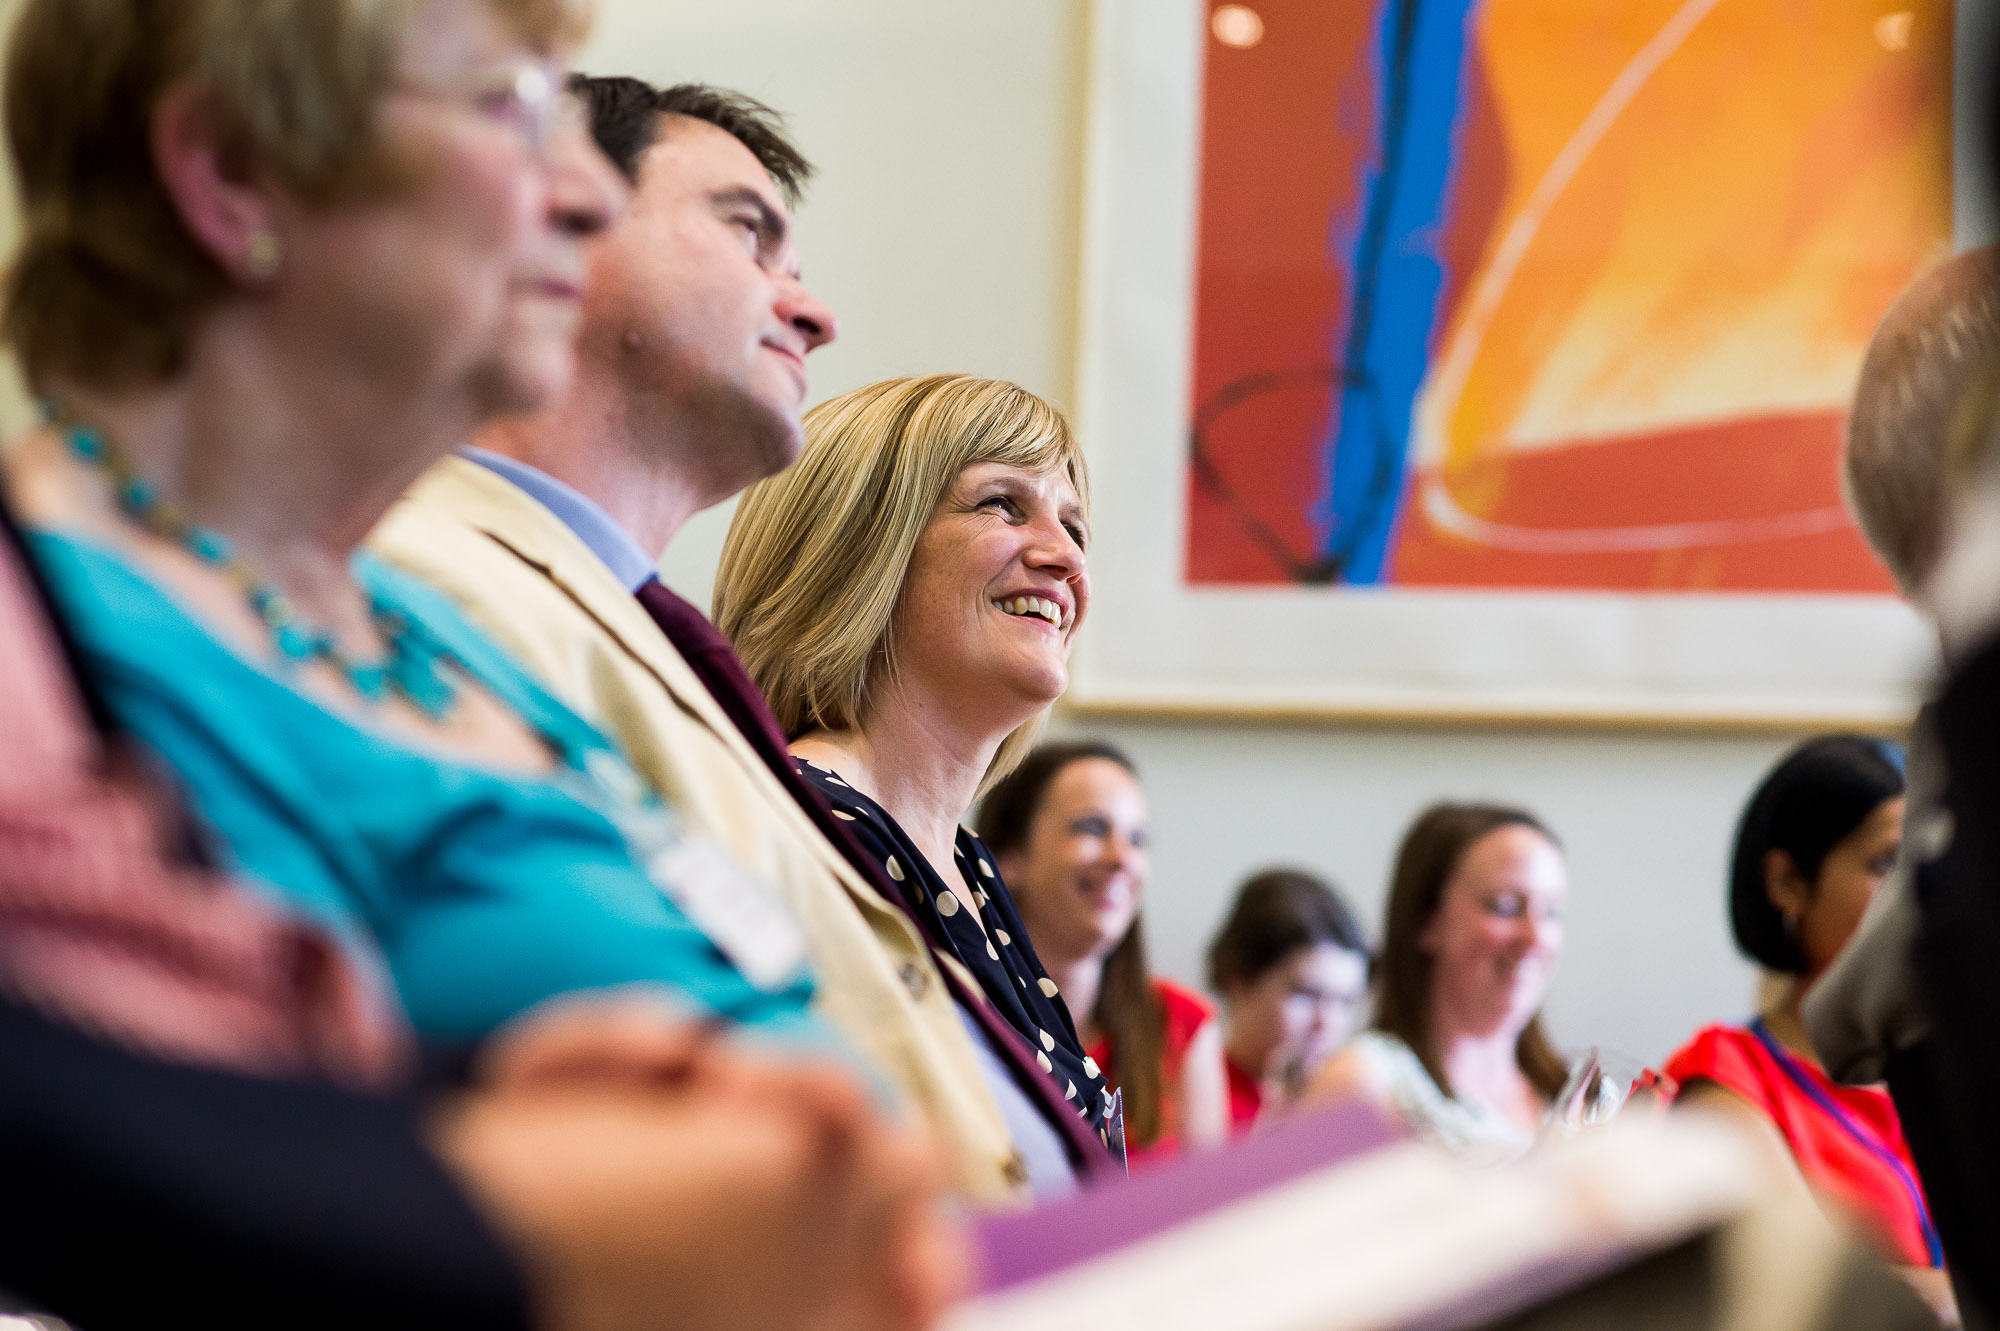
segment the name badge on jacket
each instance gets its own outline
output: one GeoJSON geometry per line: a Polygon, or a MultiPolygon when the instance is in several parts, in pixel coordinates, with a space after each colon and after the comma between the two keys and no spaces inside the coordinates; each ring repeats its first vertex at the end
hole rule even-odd
{"type": "Polygon", "coordinates": [[[714,839],[685,831],[677,840],[649,856],[646,867],[653,880],[753,984],[769,993],[784,989],[797,980],[811,958],[808,940],[795,919],[756,875],[714,839]]]}
{"type": "Polygon", "coordinates": [[[720,843],[689,828],[684,820],[656,799],[624,761],[604,749],[587,754],[582,765],[587,787],[605,797],[594,802],[614,820],[653,884],[702,931],[750,983],[767,993],[783,990],[799,979],[811,956],[808,941],[800,925],[763,882],[720,843]]]}

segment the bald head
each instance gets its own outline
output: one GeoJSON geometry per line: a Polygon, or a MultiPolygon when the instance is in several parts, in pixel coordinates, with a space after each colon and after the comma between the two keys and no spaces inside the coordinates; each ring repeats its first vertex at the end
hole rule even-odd
{"type": "Polygon", "coordinates": [[[1866,538],[1906,595],[1914,594],[1932,573],[1940,554],[1947,507],[1945,455],[1954,424],[1968,393],[1985,380],[2000,353],[2000,246],[1966,251],[1927,273],[1902,294],[1879,325],[1867,350],[1848,423],[1843,468],[1847,499],[1866,538]]]}

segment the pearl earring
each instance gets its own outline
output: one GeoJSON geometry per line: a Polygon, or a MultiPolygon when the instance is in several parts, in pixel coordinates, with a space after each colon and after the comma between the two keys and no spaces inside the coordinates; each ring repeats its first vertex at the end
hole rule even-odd
{"type": "Polygon", "coordinates": [[[244,258],[251,276],[259,280],[267,280],[276,275],[282,260],[281,246],[276,234],[269,230],[260,229],[252,234],[247,241],[244,258]]]}

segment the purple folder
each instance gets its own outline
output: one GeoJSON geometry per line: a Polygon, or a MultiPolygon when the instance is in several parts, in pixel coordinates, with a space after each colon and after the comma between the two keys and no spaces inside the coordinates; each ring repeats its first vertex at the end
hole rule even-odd
{"type": "Polygon", "coordinates": [[[1401,1134],[1370,1106],[1355,1101],[1288,1120],[1219,1149],[1190,1155],[1170,1165],[1156,1166],[1127,1179],[1093,1187],[1072,1198],[1025,1213],[987,1217],[976,1225],[974,1240],[980,1261],[980,1292],[1000,1291],[1090,1260],[1170,1228],[1212,1210],[1307,1173],[1401,1140],[1401,1134]]]}

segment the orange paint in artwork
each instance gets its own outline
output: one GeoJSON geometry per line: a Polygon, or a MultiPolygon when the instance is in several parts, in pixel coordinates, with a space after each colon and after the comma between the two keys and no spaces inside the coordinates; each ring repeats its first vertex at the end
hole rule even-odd
{"type": "MultiPolygon", "coordinates": [[[[1206,41],[1192,410],[1246,376],[1270,372],[1293,375],[1282,389],[1221,420],[1214,452],[1228,482],[1290,548],[1306,553],[1315,546],[1306,511],[1322,482],[1321,446],[1332,405],[1331,384],[1314,370],[1329,365],[1348,291],[1330,244],[1331,218],[1353,210],[1373,132],[1374,90],[1369,53],[1375,34],[1375,5],[1305,0],[1258,0],[1263,38],[1248,50],[1206,41]]],[[[1240,519],[1191,483],[1187,576],[1194,581],[1283,581],[1283,572],[1249,535],[1240,519]]]]}
{"type": "MultiPolygon", "coordinates": [[[[1871,0],[1817,0],[1809,9],[1723,0],[1660,62],[1581,158],[1545,213],[1527,214],[1531,193],[1583,131],[1573,105],[1522,72],[1545,63],[1552,33],[1603,28],[1597,0],[1491,4],[1484,33],[1514,160],[1516,188],[1498,228],[1522,224],[1526,243],[1473,347],[1469,371],[1445,409],[1446,436],[1421,440],[1422,462],[1530,452],[1581,437],[1643,434],[1680,423],[1844,406],[1870,329],[1898,290],[1949,246],[1950,4],[1936,0],[1921,6],[1909,50],[1887,54],[1873,38],[1871,0]]],[[[1619,37],[1630,61],[1664,24],[1658,13],[1619,37]]],[[[1602,92],[1612,79],[1601,67],[1584,78],[1602,92]]]]}
{"type": "MultiPolygon", "coordinates": [[[[1517,455],[1475,459],[1445,472],[1442,482],[1461,509],[1510,530],[1538,533],[1632,532],[1690,520],[1754,522],[1834,509],[1842,503],[1838,478],[1842,417],[1836,413],[1805,413],[1725,422],[1630,438],[1589,441],[1517,455]]],[[[1496,548],[1413,521],[1398,546],[1392,581],[1400,585],[1481,588],[1520,587],[1689,592],[1752,591],[1777,585],[1799,592],[1894,592],[1893,586],[1851,523],[1810,535],[1654,550],[1547,554],[1496,548]]],[[[1441,479],[1433,468],[1418,475],[1416,491],[1441,479]]],[[[1413,497],[1410,514],[1422,509],[1413,497]]]]}

